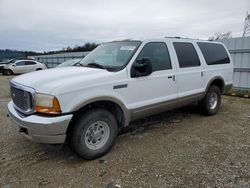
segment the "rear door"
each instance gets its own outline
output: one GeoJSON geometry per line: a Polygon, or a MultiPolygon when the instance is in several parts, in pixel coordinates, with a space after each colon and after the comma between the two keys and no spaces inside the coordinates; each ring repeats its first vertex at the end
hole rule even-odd
{"type": "Polygon", "coordinates": [[[37,63],[33,61],[27,61],[26,59],[25,64],[26,67],[25,72],[30,72],[35,71],[37,67],[37,63]]]}
{"type": "Polygon", "coordinates": [[[197,53],[196,48],[198,48],[196,43],[186,42],[174,42],[173,44],[176,54],[177,58],[178,66],[176,77],[176,78],[178,85],[178,92],[179,98],[181,98],[190,96],[203,93],[205,90],[205,77],[204,66],[201,62],[197,53]]]}

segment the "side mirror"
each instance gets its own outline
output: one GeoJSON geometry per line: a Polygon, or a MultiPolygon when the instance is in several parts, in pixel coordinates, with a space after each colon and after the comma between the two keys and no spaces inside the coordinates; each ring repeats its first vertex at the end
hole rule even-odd
{"type": "Polygon", "coordinates": [[[136,62],[132,65],[131,70],[131,77],[136,77],[147,76],[151,74],[152,72],[152,62],[150,58],[146,57],[143,58],[138,60],[136,60],[136,62]]]}
{"type": "Polygon", "coordinates": [[[15,64],[11,65],[14,67],[17,65],[15,64]]]}

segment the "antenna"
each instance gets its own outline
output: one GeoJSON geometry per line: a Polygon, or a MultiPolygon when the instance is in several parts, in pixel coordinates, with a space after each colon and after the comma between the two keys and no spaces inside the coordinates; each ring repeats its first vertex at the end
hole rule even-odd
{"type": "Polygon", "coordinates": [[[243,37],[248,36],[246,35],[250,35],[250,13],[249,15],[247,11],[247,14],[245,20],[243,33],[243,37]]]}

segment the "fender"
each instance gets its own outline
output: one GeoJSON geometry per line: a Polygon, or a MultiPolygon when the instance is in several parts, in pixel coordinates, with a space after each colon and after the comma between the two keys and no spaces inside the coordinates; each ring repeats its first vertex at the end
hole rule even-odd
{"type": "Polygon", "coordinates": [[[225,82],[222,76],[216,76],[211,79],[210,80],[207,84],[205,92],[204,96],[205,95],[206,95],[207,92],[209,87],[213,81],[217,80],[221,80],[223,84],[222,87],[222,93],[223,93],[225,86],[225,82]]]}
{"type": "Polygon", "coordinates": [[[73,112],[77,111],[85,106],[86,106],[92,103],[101,101],[105,101],[112,102],[119,106],[121,109],[124,115],[124,127],[128,126],[131,119],[132,119],[131,116],[132,118],[131,110],[127,109],[127,107],[118,99],[114,97],[108,96],[103,96],[99,97],[95,97],[80,104],[76,106],[72,109],[73,112]]]}

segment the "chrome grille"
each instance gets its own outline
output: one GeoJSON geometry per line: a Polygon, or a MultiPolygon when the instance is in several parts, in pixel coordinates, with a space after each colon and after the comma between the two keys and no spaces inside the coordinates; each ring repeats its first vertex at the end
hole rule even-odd
{"type": "Polygon", "coordinates": [[[21,88],[15,85],[11,84],[11,88],[10,88],[12,100],[13,100],[15,107],[17,107],[17,109],[24,113],[29,113],[33,111],[33,105],[34,107],[33,101],[33,97],[32,93],[21,88]]]}

